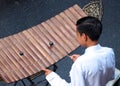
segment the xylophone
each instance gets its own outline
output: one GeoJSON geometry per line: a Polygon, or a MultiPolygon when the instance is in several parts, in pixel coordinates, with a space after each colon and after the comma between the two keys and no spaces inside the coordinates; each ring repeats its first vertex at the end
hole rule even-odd
{"type": "Polygon", "coordinates": [[[32,27],[28,29],[13,35],[3,38],[0,39],[0,76],[4,81],[8,83],[17,81],[29,76],[30,76],[38,72],[43,68],[49,67],[51,65],[57,62],[64,57],[69,53],[74,50],[79,46],[79,44],[76,39],[76,31],[75,33],[76,28],[75,24],[78,19],[86,16],[86,15],[78,5],[75,5],[67,9],[55,16],[49,19],[42,23],[32,27]]]}

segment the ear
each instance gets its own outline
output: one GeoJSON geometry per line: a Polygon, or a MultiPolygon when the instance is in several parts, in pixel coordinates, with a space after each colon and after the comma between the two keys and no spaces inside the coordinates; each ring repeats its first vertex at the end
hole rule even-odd
{"type": "Polygon", "coordinates": [[[82,37],[86,42],[87,40],[88,39],[86,34],[84,33],[82,33],[82,37]]]}

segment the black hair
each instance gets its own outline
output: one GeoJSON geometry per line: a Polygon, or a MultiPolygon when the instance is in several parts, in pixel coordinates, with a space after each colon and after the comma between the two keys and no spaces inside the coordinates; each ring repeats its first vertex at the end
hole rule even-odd
{"type": "Polygon", "coordinates": [[[89,35],[89,38],[93,41],[98,41],[99,38],[102,32],[102,26],[101,21],[98,21],[100,20],[96,18],[91,16],[86,16],[88,17],[84,17],[80,19],[76,22],[77,30],[80,34],[81,36],[83,33],[86,34],[88,37],[89,35]]]}

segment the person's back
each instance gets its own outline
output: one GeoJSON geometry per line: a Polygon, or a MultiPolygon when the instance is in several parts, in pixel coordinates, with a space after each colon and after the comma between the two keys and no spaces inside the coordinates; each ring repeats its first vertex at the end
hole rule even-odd
{"type": "MultiPolygon", "coordinates": [[[[84,81],[86,82],[82,83],[86,85],[84,86],[105,86],[107,82],[113,79],[114,79],[115,61],[114,63],[114,53],[112,49],[111,48],[103,47],[101,47],[98,43],[98,45],[90,47],[85,50],[85,54],[81,55],[74,63],[74,64],[72,65],[77,66],[77,70],[81,70],[82,69],[83,74],[84,72],[84,81]],[[79,68],[80,67],[82,68],[79,68]]],[[[79,82],[81,82],[80,80],[79,82]]]]}

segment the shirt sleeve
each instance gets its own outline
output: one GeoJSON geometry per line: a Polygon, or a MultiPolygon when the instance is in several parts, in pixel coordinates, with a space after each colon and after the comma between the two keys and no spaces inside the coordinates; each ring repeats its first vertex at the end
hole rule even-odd
{"type": "Polygon", "coordinates": [[[46,76],[47,81],[48,81],[51,86],[70,86],[70,84],[68,83],[57,74],[55,72],[51,72],[50,74],[46,76]]]}
{"type": "Polygon", "coordinates": [[[51,72],[50,74],[46,76],[47,81],[49,82],[51,86],[88,86],[86,85],[85,84],[84,73],[82,71],[81,67],[78,67],[78,64],[74,64],[71,69],[70,74],[71,82],[69,83],[67,82],[63,79],[57,74],[55,72],[51,72]]]}
{"type": "Polygon", "coordinates": [[[82,70],[81,65],[80,67],[78,63],[75,63],[72,67],[71,71],[70,72],[71,82],[71,86],[89,86],[85,84],[85,75],[83,71],[82,70]]]}

